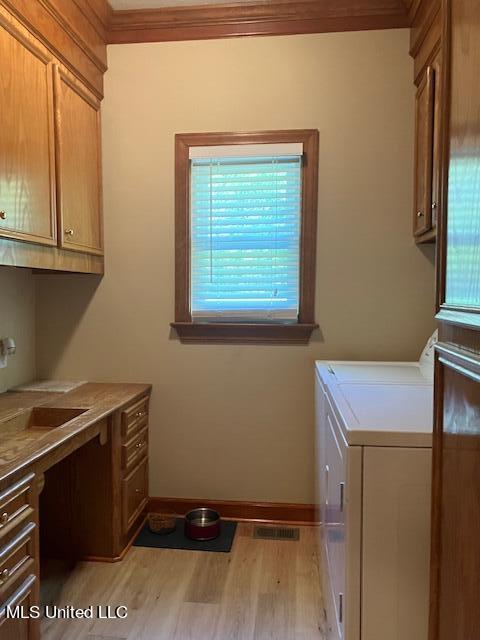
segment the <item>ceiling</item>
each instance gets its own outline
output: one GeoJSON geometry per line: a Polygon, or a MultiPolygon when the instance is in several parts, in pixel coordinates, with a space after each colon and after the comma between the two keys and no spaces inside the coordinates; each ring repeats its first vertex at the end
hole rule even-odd
{"type": "Polygon", "coordinates": [[[183,6],[221,4],[227,4],[226,0],[110,0],[110,4],[114,10],[137,9],[183,6]]]}

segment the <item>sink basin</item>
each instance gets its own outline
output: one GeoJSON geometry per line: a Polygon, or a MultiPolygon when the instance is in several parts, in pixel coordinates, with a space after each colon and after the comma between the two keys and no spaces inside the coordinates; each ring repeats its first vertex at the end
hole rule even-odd
{"type": "Polygon", "coordinates": [[[45,430],[54,429],[65,425],[72,420],[87,411],[89,409],[69,408],[39,407],[34,408],[24,411],[0,423],[0,433],[3,435],[12,434],[28,430],[45,430]]]}
{"type": "Polygon", "coordinates": [[[24,449],[46,438],[57,429],[68,425],[77,417],[89,410],[84,408],[67,408],[45,407],[41,406],[27,409],[19,409],[17,413],[0,421],[0,465],[15,459],[24,449]]]}
{"type": "Polygon", "coordinates": [[[67,408],[36,407],[28,412],[28,423],[27,428],[32,429],[50,429],[59,427],[64,425],[87,411],[87,409],[67,408]]]}

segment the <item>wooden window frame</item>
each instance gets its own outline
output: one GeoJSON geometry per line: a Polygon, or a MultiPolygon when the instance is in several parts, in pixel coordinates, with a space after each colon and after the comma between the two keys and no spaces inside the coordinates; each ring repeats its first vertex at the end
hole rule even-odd
{"type": "Polygon", "coordinates": [[[181,341],[187,343],[266,343],[307,344],[313,331],[319,327],[314,320],[315,304],[316,247],[319,149],[319,131],[313,129],[252,132],[175,134],[175,321],[170,324],[176,331],[181,341]],[[199,146],[273,144],[278,143],[302,143],[304,149],[302,167],[302,203],[301,220],[300,265],[299,318],[297,323],[289,324],[273,323],[193,322],[190,309],[190,166],[189,151],[191,147],[199,146]]]}

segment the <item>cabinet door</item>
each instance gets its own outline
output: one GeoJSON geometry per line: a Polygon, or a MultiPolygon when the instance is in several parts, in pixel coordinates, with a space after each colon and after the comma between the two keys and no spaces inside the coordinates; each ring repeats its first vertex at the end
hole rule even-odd
{"type": "Polygon", "coordinates": [[[0,58],[1,62],[0,87],[0,236],[49,245],[56,244],[55,183],[54,160],[52,65],[45,53],[32,42],[0,17],[0,58]]]}
{"type": "Polygon", "coordinates": [[[147,503],[148,495],[148,458],[145,458],[126,478],[122,480],[123,504],[122,508],[123,516],[123,532],[126,534],[141,514],[147,503]]]}
{"type": "Polygon", "coordinates": [[[432,176],[433,152],[433,144],[434,92],[434,83],[435,73],[433,68],[429,66],[419,86],[416,96],[416,123],[415,146],[415,193],[414,220],[414,235],[418,236],[432,230],[432,176]]]}
{"type": "Polygon", "coordinates": [[[56,138],[57,162],[57,188],[60,231],[59,230],[60,244],[63,248],[93,254],[103,254],[103,241],[101,193],[100,103],[76,81],[68,77],[56,66],[55,73],[56,138]]]}
{"type": "Polygon", "coordinates": [[[442,169],[442,121],[443,99],[442,74],[442,50],[439,50],[436,55],[432,63],[432,67],[434,74],[434,106],[433,129],[433,145],[432,168],[432,190],[431,213],[431,228],[435,229],[437,225],[437,221],[439,213],[439,208],[441,200],[441,189],[442,185],[441,181],[442,169]]]}

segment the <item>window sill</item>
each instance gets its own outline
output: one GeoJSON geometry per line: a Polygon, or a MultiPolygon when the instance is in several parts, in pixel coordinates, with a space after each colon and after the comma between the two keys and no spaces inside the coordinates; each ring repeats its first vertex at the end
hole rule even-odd
{"type": "Polygon", "coordinates": [[[318,328],[318,324],[258,324],[236,323],[208,323],[172,322],[171,327],[175,329],[182,343],[215,343],[238,344],[308,344],[313,331],[318,328]]]}

